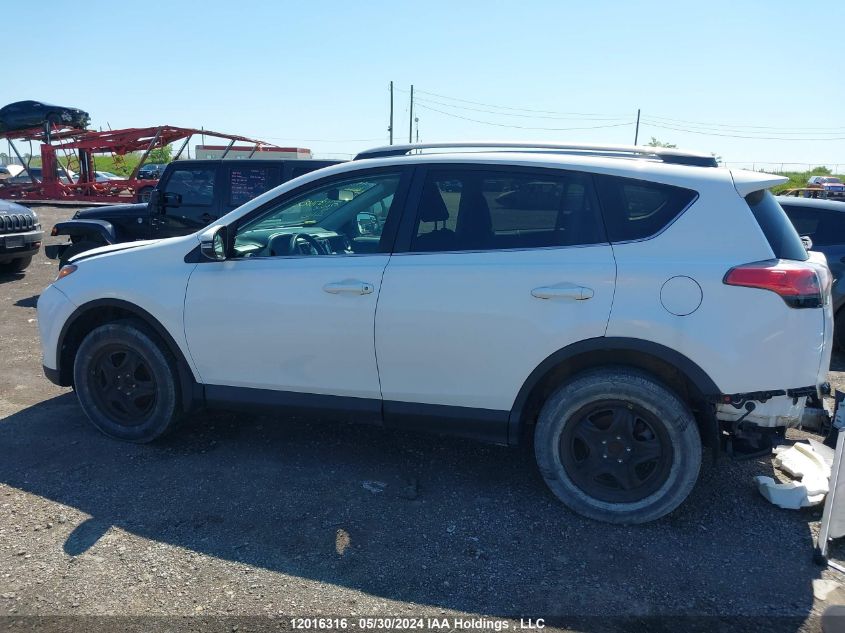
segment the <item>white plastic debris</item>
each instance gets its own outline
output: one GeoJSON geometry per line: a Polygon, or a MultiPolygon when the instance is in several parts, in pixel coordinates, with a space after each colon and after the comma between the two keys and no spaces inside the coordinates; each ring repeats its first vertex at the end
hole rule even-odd
{"type": "Polygon", "coordinates": [[[831,473],[831,468],[826,451],[817,448],[811,443],[797,443],[790,447],[778,451],[774,460],[774,465],[800,481],[778,483],[773,478],[765,476],[755,477],[760,493],[773,504],[786,509],[797,509],[819,504],[823,501],[829,489],[829,480],[831,473]]]}
{"type": "Polygon", "coordinates": [[[826,493],[810,494],[808,488],[802,483],[797,482],[777,483],[773,478],[766,476],[758,476],[754,478],[758,485],[758,489],[763,496],[773,504],[785,509],[798,509],[818,504],[823,501],[826,493]]]}
{"type": "Polygon", "coordinates": [[[801,479],[806,476],[819,477],[830,479],[830,467],[826,462],[823,456],[816,452],[810,444],[797,443],[788,449],[777,454],[774,460],[774,465],[797,479],[801,479]]]}

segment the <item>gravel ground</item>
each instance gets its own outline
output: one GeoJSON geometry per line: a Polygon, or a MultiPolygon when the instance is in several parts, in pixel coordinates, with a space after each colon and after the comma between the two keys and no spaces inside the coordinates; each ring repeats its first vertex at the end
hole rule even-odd
{"type": "MultiPolygon", "coordinates": [[[[175,630],[235,630],[250,630],[294,616],[414,615],[435,617],[546,618],[546,624],[591,631],[651,622],[653,616],[678,616],[677,629],[694,630],[696,624],[818,631],[818,614],[830,603],[845,603],[839,576],[812,564],[812,547],[821,510],[787,511],[769,505],[756,491],[751,477],[774,472],[770,459],[704,464],[698,485],[682,508],[660,521],[634,528],[607,526],[578,517],[557,503],[542,483],[528,451],[370,428],[221,413],[199,414],[159,444],[139,446],[119,443],[101,436],[86,420],[70,390],[52,386],[42,375],[34,310],[38,293],[55,276],[56,265],[40,254],[25,275],[0,277],[0,616],[0,628],[46,628],[50,621],[63,630],[94,630],[108,620],[81,618],[101,614],[135,616],[139,622],[175,630]],[[22,616],[77,616],[55,620],[22,616]]],[[[43,207],[38,210],[47,229],[71,210],[43,207]]],[[[845,374],[831,372],[833,382],[845,387],[845,374]]]]}

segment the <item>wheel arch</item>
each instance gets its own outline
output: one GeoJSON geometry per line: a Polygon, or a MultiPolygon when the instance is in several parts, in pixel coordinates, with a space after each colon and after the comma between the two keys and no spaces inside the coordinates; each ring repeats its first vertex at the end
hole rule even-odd
{"type": "Polygon", "coordinates": [[[715,451],[719,441],[718,424],[712,402],[714,397],[721,393],[716,384],[702,368],[678,351],[648,340],[619,337],[599,337],[578,342],[552,353],[533,370],[519,391],[509,416],[508,443],[519,444],[533,425],[546,397],[568,378],[584,370],[609,365],[633,367],[650,373],[676,392],[693,410],[703,443],[715,451]]]}
{"type": "Polygon", "coordinates": [[[73,366],[75,357],[82,340],[95,328],[110,322],[131,318],[138,319],[151,329],[176,360],[183,409],[188,412],[201,398],[201,389],[180,347],[160,321],[144,309],[132,303],[118,299],[99,299],[81,305],[72,313],[63,326],[58,338],[56,359],[59,384],[70,387],[73,382],[73,366]]]}

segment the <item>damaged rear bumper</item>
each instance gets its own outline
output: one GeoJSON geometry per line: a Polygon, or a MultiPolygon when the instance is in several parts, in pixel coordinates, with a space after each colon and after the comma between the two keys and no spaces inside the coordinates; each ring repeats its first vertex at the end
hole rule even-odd
{"type": "Polygon", "coordinates": [[[716,400],[716,418],[723,422],[743,422],[747,425],[754,425],[767,428],[794,427],[800,423],[808,398],[819,398],[830,393],[830,387],[827,382],[819,385],[790,389],[734,394],[722,394],[716,400]]]}

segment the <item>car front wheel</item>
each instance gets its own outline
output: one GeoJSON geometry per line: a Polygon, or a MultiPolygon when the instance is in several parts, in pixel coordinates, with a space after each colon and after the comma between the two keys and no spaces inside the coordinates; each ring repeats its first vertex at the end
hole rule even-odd
{"type": "Polygon", "coordinates": [[[178,381],[174,358],[153,333],[140,321],[122,320],[97,327],[88,334],[79,347],[74,364],[74,386],[81,406],[93,424],[105,434],[118,439],[140,443],[149,442],[161,436],[173,427],[180,417],[178,381]]]}
{"type": "Polygon", "coordinates": [[[702,447],[695,420],[690,410],[672,391],[648,374],[634,369],[620,367],[590,370],[576,376],[560,387],[548,398],[541,411],[535,431],[535,454],[540,471],[550,489],[564,503],[579,514],[601,521],[622,524],[642,523],[660,518],[675,509],[691,492],[699,473],[702,447]]]}

